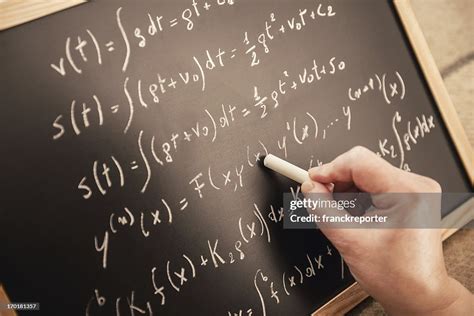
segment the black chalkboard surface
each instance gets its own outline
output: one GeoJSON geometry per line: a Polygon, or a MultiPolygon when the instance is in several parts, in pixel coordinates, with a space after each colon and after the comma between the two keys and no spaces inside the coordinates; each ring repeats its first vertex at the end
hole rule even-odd
{"type": "Polygon", "coordinates": [[[472,190],[390,1],[313,1],[186,0],[180,1],[94,1],[0,33],[2,171],[0,221],[0,279],[14,302],[40,302],[42,315],[302,315],[311,313],[354,282],[337,251],[317,230],[283,230],[280,214],[283,192],[297,189],[297,185],[262,168],[257,158],[271,152],[305,168],[328,161],[357,144],[374,150],[396,166],[435,178],[448,193],[472,190]]]}

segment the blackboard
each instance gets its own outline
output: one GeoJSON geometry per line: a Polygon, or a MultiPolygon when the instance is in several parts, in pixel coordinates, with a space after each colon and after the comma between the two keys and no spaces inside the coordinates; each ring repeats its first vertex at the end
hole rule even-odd
{"type": "Polygon", "coordinates": [[[185,315],[304,315],[316,310],[354,282],[337,251],[317,230],[283,230],[280,214],[283,192],[297,191],[297,185],[262,168],[258,158],[270,152],[306,168],[328,161],[356,145],[364,145],[398,166],[439,180],[445,192],[470,192],[471,186],[391,1],[294,1],[198,0],[194,1],[94,1],[0,33],[2,182],[0,279],[14,302],[39,302],[43,315],[140,315],[185,315]]]}

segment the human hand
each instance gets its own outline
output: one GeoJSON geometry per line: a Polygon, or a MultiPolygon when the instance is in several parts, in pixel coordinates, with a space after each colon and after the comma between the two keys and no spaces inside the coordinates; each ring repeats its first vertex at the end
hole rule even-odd
{"type": "MultiPolygon", "coordinates": [[[[329,225],[321,225],[321,230],[339,251],[350,269],[354,277],[365,291],[379,301],[389,314],[398,315],[457,315],[472,314],[474,301],[471,293],[455,280],[448,276],[444,262],[440,229],[386,228],[336,228],[329,225]]],[[[387,198],[379,198],[378,194],[391,193],[440,193],[441,189],[438,183],[432,179],[398,169],[364,147],[356,147],[326,164],[309,170],[311,180],[302,184],[302,192],[308,197],[313,193],[333,194],[331,192],[352,192],[357,190],[369,193],[373,196],[373,204],[378,211],[388,209],[396,214],[407,210],[412,214],[419,214],[427,211],[440,213],[439,202],[429,206],[436,209],[427,209],[427,205],[418,199],[413,199],[409,204],[394,200],[387,202],[387,198]]],[[[311,210],[321,214],[324,210],[311,210]]]]}

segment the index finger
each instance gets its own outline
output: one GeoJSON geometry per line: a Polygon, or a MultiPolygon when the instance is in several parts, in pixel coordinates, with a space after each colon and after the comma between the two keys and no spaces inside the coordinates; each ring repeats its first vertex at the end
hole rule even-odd
{"type": "Polygon", "coordinates": [[[396,192],[400,190],[398,184],[406,172],[395,167],[366,148],[358,146],[337,157],[332,161],[323,165],[309,170],[310,178],[314,181],[325,183],[334,183],[338,186],[349,187],[353,184],[359,189],[365,192],[373,193],[396,192]]]}

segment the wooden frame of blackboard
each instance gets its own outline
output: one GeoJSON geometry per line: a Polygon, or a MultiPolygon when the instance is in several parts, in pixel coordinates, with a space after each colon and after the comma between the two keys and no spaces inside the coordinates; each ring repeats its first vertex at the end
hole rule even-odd
{"type": "MultiPolygon", "coordinates": [[[[451,100],[427,43],[419,26],[409,0],[392,0],[402,28],[411,47],[423,74],[456,150],[472,186],[474,182],[474,153],[466,134],[457,115],[456,110],[451,100]]],[[[349,311],[369,296],[360,286],[357,282],[355,282],[313,313],[312,316],[329,315],[343,315],[349,311]]],[[[443,227],[461,227],[474,220],[474,198],[470,199],[443,218],[443,227]]],[[[458,230],[457,228],[443,229],[442,236],[443,242],[458,230]]]]}
{"type": "MultiPolygon", "coordinates": [[[[474,184],[474,153],[458,117],[440,74],[411,7],[410,0],[392,0],[407,39],[416,57],[439,111],[471,184],[474,184]]],[[[56,12],[88,1],[86,0],[45,1],[25,0],[20,2],[14,1],[7,1],[0,4],[0,31],[56,12]]],[[[347,312],[369,296],[357,283],[354,283],[313,313],[313,315],[340,315],[347,312]]],[[[461,227],[474,219],[474,200],[472,198],[442,219],[446,227],[461,227]]],[[[445,229],[442,234],[444,240],[453,234],[457,229],[445,229]]],[[[4,300],[8,298],[5,295],[4,300]]]]}
{"type": "Polygon", "coordinates": [[[7,0],[5,1],[0,1],[0,31],[28,22],[33,20],[65,9],[85,2],[88,0],[72,0],[50,1],[26,0],[19,1],[11,0],[7,0]]]}

